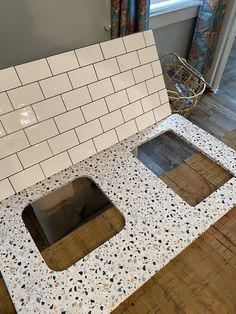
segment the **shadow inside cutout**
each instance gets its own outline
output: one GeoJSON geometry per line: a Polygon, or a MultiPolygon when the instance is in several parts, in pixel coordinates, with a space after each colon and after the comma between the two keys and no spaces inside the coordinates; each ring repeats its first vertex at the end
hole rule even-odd
{"type": "Polygon", "coordinates": [[[219,165],[217,164],[202,153],[185,140],[171,131],[168,131],[142,144],[134,149],[132,153],[150,170],[160,178],[160,179],[186,202],[191,206],[195,206],[232,178],[232,175],[219,165]]]}
{"type": "Polygon", "coordinates": [[[118,233],[124,228],[125,222],[124,216],[119,212],[104,194],[90,178],[79,178],[52,192],[27,206],[22,213],[22,218],[43,258],[50,269],[57,271],[65,270],[79,260],[118,233]]]}

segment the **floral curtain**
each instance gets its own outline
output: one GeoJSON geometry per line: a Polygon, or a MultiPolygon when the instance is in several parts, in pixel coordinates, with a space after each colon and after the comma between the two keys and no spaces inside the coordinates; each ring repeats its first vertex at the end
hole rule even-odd
{"type": "Polygon", "coordinates": [[[112,38],[115,38],[148,29],[149,23],[150,4],[150,0],[112,0],[112,25],[111,34],[112,38]]]}
{"type": "Polygon", "coordinates": [[[190,49],[189,63],[200,72],[204,74],[210,69],[213,59],[218,39],[221,29],[223,21],[226,8],[228,1],[226,0],[204,0],[200,8],[199,14],[194,35],[191,50],[190,49]]]}

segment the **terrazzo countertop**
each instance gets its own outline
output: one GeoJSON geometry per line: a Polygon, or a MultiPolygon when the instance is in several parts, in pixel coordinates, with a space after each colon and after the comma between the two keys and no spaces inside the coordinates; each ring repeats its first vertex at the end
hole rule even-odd
{"type": "Polygon", "coordinates": [[[211,225],[231,209],[236,203],[236,152],[224,144],[178,115],[172,115],[163,121],[96,155],[40,183],[2,202],[0,209],[0,225],[1,255],[0,268],[18,313],[83,313],[109,313],[166,264],[198,237],[211,225]],[[43,260],[30,235],[26,229],[22,220],[21,214],[26,205],[53,190],[80,176],[90,176],[106,194],[117,208],[123,213],[126,222],[123,230],[104,244],[65,271],[56,272],[49,269],[43,260]],[[170,189],[155,175],[130,153],[133,148],[167,130],[172,130],[189,141],[208,156],[233,174],[233,178],[195,207],[191,207],[170,189]]]}

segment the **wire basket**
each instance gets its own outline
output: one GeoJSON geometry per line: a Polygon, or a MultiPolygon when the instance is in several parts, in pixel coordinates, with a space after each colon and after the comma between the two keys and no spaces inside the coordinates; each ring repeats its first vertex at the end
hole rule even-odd
{"type": "Polygon", "coordinates": [[[198,102],[205,90],[208,85],[201,74],[189,64],[187,62],[184,58],[179,57],[177,54],[170,52],[162,56],[161,59],[163,74],[169,98],[172,113],[177,113],[182,115],[186,117],[190,114],[198,102]]]}

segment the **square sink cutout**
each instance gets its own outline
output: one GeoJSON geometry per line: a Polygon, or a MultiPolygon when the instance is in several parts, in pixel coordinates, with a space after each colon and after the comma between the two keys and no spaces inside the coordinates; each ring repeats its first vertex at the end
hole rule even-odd
{"type": "Polygon", "coordinates": [[[106,196],[91,179],[83,177],[75,180],[32,203],[25,208],[22,214],[22,218],[36,245],[49,268],[55,271],[60,271],[66,269],[108,240],[123,229],[125,222],[124,216],[118,211],[106,196]]]}
{"type": "Polygon", "coordinates": [[[135,148],[132,152],[143,164],[163,181],[178,195],[191,206],[195,206],[232,178],[231,174],[206,156],[199,150],[198,150],[185,140],[178,136],[173,131],[168,131],[152,139],[135,148]]]}
{"type": "Polygon", "coordinates": [[[0,313],[4,314],[15,314],[17,313],[14,306],[4,280],[0,271],[0,313]]]}

